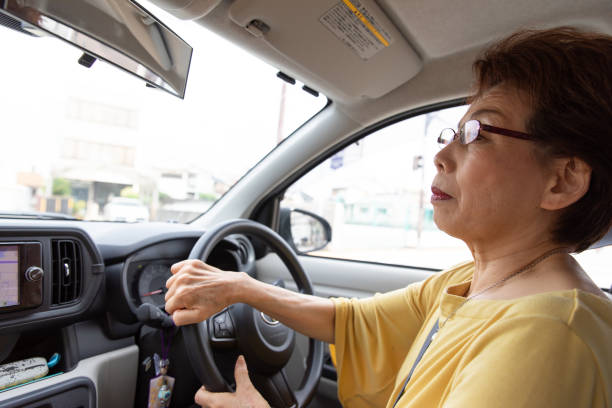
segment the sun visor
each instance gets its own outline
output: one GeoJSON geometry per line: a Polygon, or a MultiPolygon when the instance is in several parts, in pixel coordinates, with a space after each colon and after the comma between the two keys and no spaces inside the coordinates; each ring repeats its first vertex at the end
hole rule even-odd
{"type": "Polygon", "coordinates": [[[234,0],[228,12],[231,20],[283,55],[278,68],[302,81],[312,88],[322,90],[331,97],[335,94],[353,99],[366,98],[377,98],[400,86],[418,73],[422,66],[422,61],[411,46],[374,0],[311,0],[302,2],[282,0],[234,0]]]}
{"type": "Polygon", "coordinates": [[[189,0],[150,0],[150,2],[162,8],[168,12],[181,19],[188,20],[192,20],[204,17],[220,4],[222,0],[201,0],[197,1],[189,0]]]}

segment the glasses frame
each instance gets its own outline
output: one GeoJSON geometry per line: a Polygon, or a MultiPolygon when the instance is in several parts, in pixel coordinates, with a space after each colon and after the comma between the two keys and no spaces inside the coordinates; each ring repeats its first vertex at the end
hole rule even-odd
{"type": "Polygon", "coordinates": [[[511,137],[526,140],[532,140],[533,136],[524,132],[483,124],[478,119],[473,119],[465,122],[458,132],[451,128],[446,128],[441,131],[437,140],[440,145],[446,146],[456,140],[459,140],[461,144],[466,145],[474,141],[480,135],[480,131],[483,130],[492,133],[511,137]],[[465,140],[465,136],[461,132],[469,122],[478,123],[478,131],[475,137],[471,140],[467,142],[465,140]],[[442,135],[445,131],[449,130],[453,132],[453,138],[447,144],[442,137],[442,135]]]}

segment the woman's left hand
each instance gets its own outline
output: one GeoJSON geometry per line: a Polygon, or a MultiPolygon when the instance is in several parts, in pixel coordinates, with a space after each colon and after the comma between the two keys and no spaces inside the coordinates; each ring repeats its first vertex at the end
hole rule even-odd
{"type": "Polygon", "coordinates": [[[254,387],[250,380],[245,360],[243,356],[239,356],[236,363],[235,372],[236,392],[232,393],[227,392],[215,393],[207,391],[203,385],[195,395],[195,402],[202,407],[211,408],[269,408],[269,404],[265,400],[254,387]]]}

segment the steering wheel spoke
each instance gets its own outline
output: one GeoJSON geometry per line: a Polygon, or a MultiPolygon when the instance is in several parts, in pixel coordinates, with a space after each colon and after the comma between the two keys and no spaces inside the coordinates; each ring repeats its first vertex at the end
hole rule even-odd
{"type": "Polygon", "coordinates": [[[255,373],[250,375],[253,383],[269,404],[273,407],[297,407],[297,398],[294,392],[289,385],[286,374],[284,369],[282,369],[275,374],[268,376],[255,373]]]}

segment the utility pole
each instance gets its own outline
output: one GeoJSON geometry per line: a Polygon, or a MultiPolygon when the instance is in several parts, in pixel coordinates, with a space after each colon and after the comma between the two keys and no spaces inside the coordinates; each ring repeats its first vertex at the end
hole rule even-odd
{"type": "Polygon", "coordinates": [[[283,132],[284,120],[285,110],[286,88],[287,83],[283,81],[281,87],[281,93],[279,111],[277,131],[277,145],[283,140],[283,132]]]}

